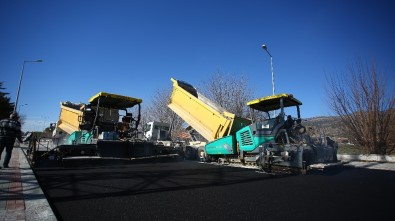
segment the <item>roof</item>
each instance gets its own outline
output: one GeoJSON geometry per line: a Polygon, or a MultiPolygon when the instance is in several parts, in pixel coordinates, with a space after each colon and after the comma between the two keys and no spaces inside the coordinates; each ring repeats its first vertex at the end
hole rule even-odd
{"type": "Polygon", "coordinates": [[[295,98],[294,98],[292,94],[279,94],[277,95],[267,96],[265,97],[256,99],[248,102],[247,105],[251,108],[257,110],[266,112],[279,109],[280,108],[280,99],[283,98],[283,103],[284,107],[286,107],[302,105],[302,102],[295,98]]]}
{"type": "Polygon", "coordinates": [[[100,106],[116,109],[121,109],[130,108],[137,104],[138,104],[142,103],[142,99],[134,98],[126,96],[114,94],[103,92],[99,92],[99,93],[93,96],[89,99],[89,103],[96,106],[100,97],[100,106]]]}

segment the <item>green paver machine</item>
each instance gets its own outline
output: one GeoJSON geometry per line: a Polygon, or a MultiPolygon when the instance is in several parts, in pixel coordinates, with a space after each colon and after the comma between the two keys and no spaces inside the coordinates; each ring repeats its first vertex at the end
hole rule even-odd
{"type": "Polygon", "coordinates": [[[245,164],[254,164],[267,171],[271,171],[274,166],[285,167],[294,169],[304,172],[313,164],[337,162],[337,148],[323,143],[315,142],[306,132],[306,128],[301,124],[300,109],[301,102],[290,94],[280,94],[253,100],[247,103],[250,108],[254,110],[266,112],[277,111],[278,115],[272,119],[268,113],[269,118],[264,120],[255,122],[251,119],[238,117],[220,107],[202,95],[191,85],[185,82],[172,79],[173,83],[173,91],[169,101],[169,107],[209,141],[205,147],[205,160],[209,161],[234,162],[239,162],[245,164]],[[288,116],[285,120],[285,111],[290,108],[295,108],[297,112],[297,117],[288,116]]]}

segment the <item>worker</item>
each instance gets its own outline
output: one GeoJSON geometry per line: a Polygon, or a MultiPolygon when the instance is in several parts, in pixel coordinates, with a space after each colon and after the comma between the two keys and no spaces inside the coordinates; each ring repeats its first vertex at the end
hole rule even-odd
{"type": "Polygon", "coordinates": [[[12,152],[16,138],[21,142],[22,142],[21,133],[21,125],[19,121],[19,117],[16,113],[12,113],[8,119],[4,119],[0,121],[0,159],[2,153],[5,148],[6,152],[3,164],[4,169],[5,168],[9,168],[9,163],[11,158],[12,152]]]}
{"type": "Polygon", "coordinates": [[[285,128],[289,136],[290,135],[292,134],[292,130],[294,125],[294,120],[290,114],[289,116],[288,114],[287,119],[285,122],[285,128]]]}

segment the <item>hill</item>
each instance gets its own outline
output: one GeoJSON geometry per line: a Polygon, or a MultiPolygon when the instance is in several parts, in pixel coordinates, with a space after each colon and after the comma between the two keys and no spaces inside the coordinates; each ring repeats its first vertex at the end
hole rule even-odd
{"type": "Polygon", "coordinates": [[[318,117],[308,118],[303,120],[302,123],[307,129],[311,128],[311,127],[316,129],[318,133],[331,137],[339,142],[341,140],[348,139],[345,137],[347,137],[343,126],[342,125],[340,117],[334,116],[320,116],[318,117]]]}

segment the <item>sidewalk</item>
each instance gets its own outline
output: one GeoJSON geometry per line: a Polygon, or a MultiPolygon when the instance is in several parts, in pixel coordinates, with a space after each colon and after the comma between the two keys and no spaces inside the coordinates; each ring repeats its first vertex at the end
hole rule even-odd
{"type": "MultiPolygon", "coordinates": [[[[16,220],[37,221],[48,221],[57,220],[30,167],[24,154],[23,150],[19,147],[14,147],[12,157],[9,166],[11,167],[6,169],[4,168],[0,169],[0,221],[12,221],[16,220]]],[[[0,162],[0,166],[2,167],[5,153],[3,152],[0,162]]]]}

